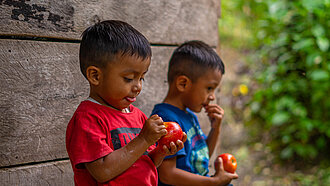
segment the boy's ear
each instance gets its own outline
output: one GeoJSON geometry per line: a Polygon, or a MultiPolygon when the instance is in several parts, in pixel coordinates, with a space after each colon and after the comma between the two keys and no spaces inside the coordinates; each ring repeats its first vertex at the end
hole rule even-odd
{"type": "Polygon", "coordinates": [[[181,75],[177,77],[176,80],[176,85],[177,89],[181,92],[183,92],[189,88],[191,83],[191,81],[188,77],[184,75],[181,75]]]}
{"type": "Polygon", "coordinates": [[[90,66],[86,69],[86,73],[87,79],[90,83],[91,85],[95,85],[95,86],[99,85],[102,72],[101,69],[95,66],[90,66]]]}

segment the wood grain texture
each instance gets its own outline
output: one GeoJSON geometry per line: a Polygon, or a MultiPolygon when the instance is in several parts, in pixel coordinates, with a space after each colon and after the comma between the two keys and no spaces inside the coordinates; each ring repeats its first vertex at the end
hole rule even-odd
{"type": "MultiPolygon", "coordinates": [[[[89,93],[89,87],[87,82],[80,72],[78,58],[79,44],[47,42],[32,41],[0,40],[0,73],[2,77],[0,80],[0,167],[33,162],[45,161],[67,157],[65,146],[65,133],[67,124],[79,103],[87,97],[89,93]]],[[[167,88],[166,78],[167,68],[167,64],[174,47],[152,47],[153,54],[152,63],[143,86],[142,92],[134,104],[149,116],[151,112],[153,105],[162,101],[166,94],[167,88]]]]}
{"type": "Polygon", "coordinates": [[[0,83],[0,166],[5,166],[33,162],[43,161],[67,157],[64,138],[65,134],[66,126],[80,100],[86,98],[88,94],[88,85],[86,81],[79,71],[78,56],[79,45],[70,43],[39,42],[34,41],[0,40],[0,72],[1,76],[0,83]]]}
{"type": "Polygon", "coordinates": [[[132,25],[147,37],[151,43],[162,44],[179,44],[188,40],[201,40],[213,46],[217,46],[218,40],[218,17],[220,14],[220,1],[216,0],[183,0],[179,1],[175,0],[129,0],[125,1],[115,0],[95,0],[91,1],[81,0],[68,0],[60,1],[48,0],[40,1],[36,0],[24,1],[4,0],[0,2],[0,35],[25,35],[43,37],[49,37],[69,39],[79,39],[82,31],[99,20],[116,19],[125,21],[132,25]]]}
{"type": "Polygon", "coordinates": [[[168,88],[167,77],[168,63],[173,52],[175,48],[173,47],[152,47],[153,56],[151,64],[148,72],[145,77],[145,81],[143,84],[143,88],[134,105],[141,109],[145,114],[149,117],[153,108],[155,104],[162,102],[165,97],[167,93],[168,88]]]}
{"type": "MultiPolygon", "coordinates": [[[[88,83],[79,71],[78,52],[80,44],[52,42],[13,40],[0,39],[0,181],[0,185],[73,185],[73,174],[69,160],[53,161],[67,157],[65,146],[65,133],[67,124],[78,104],[88,96],[89,88],[88,83]]],[[[116,0],[64,0],[60,1],[50,0],[20,0],[0,0],[0,36],[15,36],[42,37],[73,40],[79,40],[82,32],[89,26],[99,21],[110,19],[118,19],[129,23],[146,36],[152,44],[171,45],[177,45],[188,40],[201,40],[215,47],[218,43],[218,18],[220,14],[220,0],[214,0],[128,0],[124,1],[116,0]]],[[[166,79],[168,61],[175,47],[158,46],[152,47],[153,54],[152,62],[144,82],[142,91],[134,105],[139,108],[149,116],[154,105],[162,101],[166,94],[168,87],[166,79]]]]}
{"type": "Polygon", "coordinates": [[[57,186],[74,186],[73,173],[69,160],[63,160],[65,161],[52,162],[48,163],[44,163],[36,165],[18,167],[5,169],[0,169],[0,185],[15,185],[19,186],[23,185],[40,186],[48,185],[57,186]]]}

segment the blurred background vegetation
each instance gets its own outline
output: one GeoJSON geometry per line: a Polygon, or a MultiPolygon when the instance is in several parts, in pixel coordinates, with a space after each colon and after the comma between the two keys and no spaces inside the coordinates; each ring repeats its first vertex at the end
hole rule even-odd
{"type": "Polygon", "coordinates": [[[330,185],[330,79],[330,0],[238,0],[234,1],[222,1],[222,16],[219,20],[219,31],[221,44],[239,51],[244,57],[244,64],[246,68],[241,84],[232,90],[233,96],[240,96],[244,104],[239,108],[234,106],[231,108],[237,119],[242,121],[249,134],[247,143],[251,145],[260,143],[266,147],[272,155],[272,163],[284,167],[289,166],[293,168],[290,174],[284,177],[294,180],[296,185],[330,185]]]}

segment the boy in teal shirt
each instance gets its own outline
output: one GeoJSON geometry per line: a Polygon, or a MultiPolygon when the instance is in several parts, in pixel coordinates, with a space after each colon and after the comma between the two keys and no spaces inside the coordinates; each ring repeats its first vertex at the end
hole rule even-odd
{"type": "Polygon", "coordinates": [[[208,174],[209,157],[211,156],[215,148],[220,131],[221,122],[225,111],[218,105],[209,103],[215,99],[215,90],[218,86],[224,73],[224,65],[221,59],[211,47],[200,41],[189,41],[178,47],[174,52],[169,63],[168,77],[169,89],[166,97],[162,103],[155,106],[152,113],[160,116],[165,121],[173,121],[179,123],[184,132],[187,134],[187,139],[183,148],[174,155],[167,156],[158,169],[159,173],[159,185],[226,185],[230,183],[232,179],[238,178],[238,175],[225,172],[222,165],[217,169],[215,175],[211,177],[208,174]],[[194,112],[199,112],[204,108],[211,122],[211,130],[208,136],[204,135],[200,127],[199,122],[194,112]]]}

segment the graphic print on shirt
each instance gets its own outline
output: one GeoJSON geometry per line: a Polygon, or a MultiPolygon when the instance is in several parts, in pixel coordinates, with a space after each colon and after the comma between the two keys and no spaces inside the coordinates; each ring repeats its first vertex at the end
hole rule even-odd
{"type": "Polygon", "coordinates": [[[111,130],[111,135],[113,146],[114,146],[114,150],[116,150],[126,145],[140,133],[141,129],[139,128],[116,128],[118,129],[111,130]]]}
{"type": "Polygon", "coordinates": [[[206,140],[202,137],[201,131],[195,131],[197,130],[193,127],[191,127],[187,132],[187,140],[189,140],[190,145],[191,149],[194,149],[191,154],[190,157],[190,161],[193,166],[196,170],[194,171],[200,175],[206,175],[208,172],[208,168],[207,170],[209,155],[208,148],[202,143],[206,140]]]}

